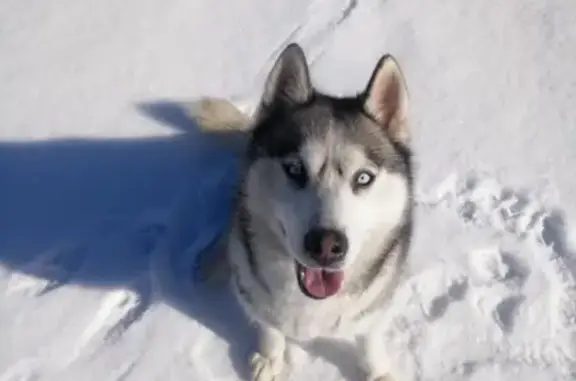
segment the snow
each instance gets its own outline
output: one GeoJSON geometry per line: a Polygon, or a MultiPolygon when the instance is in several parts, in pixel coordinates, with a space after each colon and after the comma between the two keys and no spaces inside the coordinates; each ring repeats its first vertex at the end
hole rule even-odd
{"type": "MultiPolygon", "coordinates": [[[[247,359],[254,342],[254,333],[230,295],[224,289],[194,290],[189,281],[193,254],[215,237],[226,211],[226,193],[235,177],[233,156],[198,136],[178,105],[208,94],[231,98],[248,111],[255,106],[265,77],[278,52],[290,41],[300,42],[311,60],[313,80],[319,88],[339,95],[362,90],[378,57],[387,51],[395,55],[403,67],[410,88],[413,138],[418,164],[416,237],[410,260],[412,275],[397,293],[387,318],[385,356],[398,380],[568,380],[576,374],[576,201],[576,128],[576,4],[558,0],[544,2],[517,0],[498,3],[479,1],[292,0],[284,3],[261,0],[207,2],[178,0],[76,1],[4,0],[0,5],[0,327],[4,335],[0,355],[0,381],[64,380],[233,380],[246,378],[247,359]]],[[[347,347],[339,343],[321,342],[299,358],[304,365],[293,368],[292,380],[357,380],[359,376],[347,347]]]]}

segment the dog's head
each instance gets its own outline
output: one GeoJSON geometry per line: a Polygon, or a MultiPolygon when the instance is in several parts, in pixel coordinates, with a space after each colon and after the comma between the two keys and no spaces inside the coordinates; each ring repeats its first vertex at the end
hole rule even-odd
{"type": "Polygon", "coordinates": [[[268,225],[295,261],[298,280],[303,291],[310,297],[321,298],[330,296],[339,291],[346,268],[377,254],[373,249],[383,245],[390,232],[402,222],[410,201],[410,170],[409,137],[407,123],[407,92],[402,74],[395,59],[388,54],[380,59],[364,92],[352,98],[330,97],[315,90],[312,86],[304,53],[298,45],[292,44],[283,51],[269,74],[260,106],[254,118],[254,127],[248,150],[248,165],[244,186],[245,206],[251,214],[268,225]]]}

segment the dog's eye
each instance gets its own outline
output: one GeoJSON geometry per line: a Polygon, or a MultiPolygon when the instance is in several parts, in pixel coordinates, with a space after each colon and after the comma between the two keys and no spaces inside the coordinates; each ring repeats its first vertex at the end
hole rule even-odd
{"type": "Polygon", "coordinates": [[[297,159],[293,159],[289,160],[286,160],[281,164],[287,176],[299,187],[305,187],[307,180],[307,174],[304,165],[301,160],[297,159]]]}
{"type": "Polygon", "coordinates": [[[372,173],[364,170],[361,170],[355,174],[353,182],[353,188],[356,189],[365,188],[369,186],[373,181],[375,177],[376,176],[372,173]]]}

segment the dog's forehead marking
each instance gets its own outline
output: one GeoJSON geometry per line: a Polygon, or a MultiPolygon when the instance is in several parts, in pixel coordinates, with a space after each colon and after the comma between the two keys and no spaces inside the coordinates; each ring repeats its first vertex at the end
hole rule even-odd
{"type": "Polygon", "coordinates": [[[318,178],[322,177],[329,171],[334,173],[341,177],[364,166],[370,165],[370,161],[366,154],[365,149],[358,144],[353,142],[347,141],[344,135],[338,131],[330,130],[324,135],[309,139],[302,147],[301,154],[308,167],[310,172],[316,174],[318,178]]]}
{"type": "MultiPolygon", "coordinates": [[[[379,165],[382,160],[377,160],[379,155],[373,153],[382,152],[386,157],[390,152],[385,136],[375,124],[358,111],[339,111],[332,103],[324,101],[318,103],[303,110],[296,116],[295,120],[302,132],[301,150],[307,145],[315,144],[317,146],[307,152],[309,156],[317,156],[328,157],[341,173],[352,160],[353,163],[369,161],[379,165]]],[[[316,172],[321,168],[323,164],[316,164],[316,172]]]]}
{"type": "Polygon", "coordinates": [[[308,168],[311,173],[316,173],[320,175],[326,171],[330,157],[329,147],[316,139],[311,139],[304,144],[301,148],[301,156],[308,168]]]}

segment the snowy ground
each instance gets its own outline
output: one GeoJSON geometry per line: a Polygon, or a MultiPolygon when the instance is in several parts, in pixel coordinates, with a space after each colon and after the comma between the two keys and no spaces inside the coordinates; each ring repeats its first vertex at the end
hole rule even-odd
{"type": "MultiPolygon", "coordinates": [[[[413,2],[394,0],[223,1],[176,0],[0,1],[0,327],[0,381],[66,380],[243,380],[254,335],[228,293],[222,290],[194,293],[187,282],[190,257],[213,233],[223,210],[209,207],[220,203],[234,166],[230,156],[196,136],[193,125],[179,111],[177,103],[207,95],[230,97],[253,108],[265,76],[277,53],[290,41],[299,41],[311,58],[313,79],[320,88],[336,94],[361,90],[378,57],[386,51],[397,56],[405,70],[412,98],[413,132],[418,162],[418,217],[411,261],[414,275],[395,297],[386,338],[388,356],[399,381],[426,380],[568,380],[576,378],[576,175],[576,4],[564,0],[503,2],[440,0],[413,2]]],[[[292,380],[357,380],[359,375],[342,344],[320,343],[293,375],[292,380]]]]}

